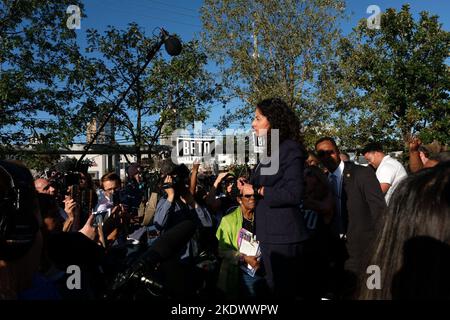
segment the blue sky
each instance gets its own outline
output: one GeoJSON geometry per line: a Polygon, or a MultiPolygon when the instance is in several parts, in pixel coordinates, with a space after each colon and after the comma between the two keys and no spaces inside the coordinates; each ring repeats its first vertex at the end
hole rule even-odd
{"type": "MultiPolygon", "coordinates": [[[[102,32],[110,25],[119,28],[125,29],[130,22],[137,22],[150,36],[156,27],[163,27],[171,33],[177,33],[183,41],[188,41],[198,36],[201,30],[201,24],[199,10],[203,1],[197,0],[85,0],[84,12],[88,17],[81,19],[81,29],[76,30],[81,48],[85,46],[85,34],[87,29],[94,28],[102,32]]],[[[344,34],[348,34],[360,19],[370,17],[366,12],[368,5],[378,5],[382,11],[391,8],[400,9],[404,3],[409,3],[416,18],[419,12],[425,10],[439,16],[444,29],[448,30],[450,23],[450,2],[443,0],[419,0],[413,1],[389,0],[348,0],[346,10],[351,16],[350,21],[343,21],[341,25],[344,34]]],[[[222,106],[213,107],[210,117],[207,121],[206,126],[213,126],[224,112],[222,106]]]]}
{"type": "MultiPolygon", "coordinates": [[[[85,12],[89,17],[82,19],[82,27],[78,32],[82,34],[89,28],[95,28],[99,30],[103,30],[109,25],[125,28],[129,22],[135,21],[147,30],[150,34],[155,27],[161,26],[172,32],[179,34],[183,40],[188,41],[197,35],[201,30],[201,24],[199,10],[204,1],[198,0],[94,0],[85,0],[85,12]]],[[[414,1],[390,0],[348,0],[346,9],[348,13],[353,13],[351,20],[347,23],[343,23],[342,27],[345,34],[349,32],[359,19],[368,17],[366,10],[369,5],[378,5],[382,11],[390,7],[400,9],[403,4],[409,3],[414,14],[424,10],[440,16],[440,20],[443,24],[445,29],[448,29],[450,21],[450,2],[443,0],[418,0],[414,1]]]]}

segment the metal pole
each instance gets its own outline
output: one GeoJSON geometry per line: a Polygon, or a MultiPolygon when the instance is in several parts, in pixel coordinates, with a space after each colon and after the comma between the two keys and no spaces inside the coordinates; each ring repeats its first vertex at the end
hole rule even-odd
{"type": "Polygon", "coordinates": [[[145,63],[134,78],[125,92],[121,94],[120,98],[117,102],[112,108],[110,112],[100,127],[92,138],[90,142],[84,147],[84,151],[83,153],[77,162],[77,167],[79,167],[82,161],[91,147],[114,113],[124,100],[129,92],[138,80],[152,59],[164,43],[168,34],[162,28],[161,36],[160,40],[156,43],[153,46],[150,50],[146,58],[147,59],[145,63]]]}

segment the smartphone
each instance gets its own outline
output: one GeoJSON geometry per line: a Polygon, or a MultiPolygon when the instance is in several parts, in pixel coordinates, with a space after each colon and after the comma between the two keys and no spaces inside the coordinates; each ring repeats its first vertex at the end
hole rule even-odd
{"type": "Polygon", "coordinates": [[[105,209],[107,210],[102,210],[94,212],[93,213],[94,217],[92,225],[94,227],[102,226],[104,221],[109,217],[111,213],[111,209],[105,209]]]}
{"type": "Polygon", "coordinates": [[[74,201],[78,202],[79,194],[80,190],[79,189],[79,185],[75,184],[74,184],[72,185],[71,186],[71,191],[70,195],[74,201]]]}

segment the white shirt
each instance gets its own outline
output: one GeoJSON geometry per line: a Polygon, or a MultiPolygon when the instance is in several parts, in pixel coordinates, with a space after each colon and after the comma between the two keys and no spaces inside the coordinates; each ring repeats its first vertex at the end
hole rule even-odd
{"type": "Polygon", "coordinates": [[[106,210],[111,208],[112,210],[113,206],[112,199],[106,196],[105,192],[102,190],[98,190],[97,195],[98,195],[98,199],[96,208],[93,210],[95,211],[93,212],[106,210]]]}
{"type": "Polygon", "coordinates": [[[395,189],[401,180],[405,178],[407,175],[406,171],[401,163],[387,154],[382,160],[376,171],[377,180],[381,183],[386,183],[390,185],[390,187],[385,195],[385,199],[387,204],[389,204],[389,201],[395,189]]]}

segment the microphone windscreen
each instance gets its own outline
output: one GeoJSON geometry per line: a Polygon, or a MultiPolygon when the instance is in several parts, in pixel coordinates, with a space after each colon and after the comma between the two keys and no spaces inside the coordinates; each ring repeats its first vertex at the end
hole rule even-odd
{"type": "Polygon", "coordinates": [[[168,54],[172,56],[176,56],[180,54],[182,49],[182,47],[181,43],[179,39],[173,36],[170,36],[165,40],[164,45],[165,43],[165,48],[168,54]]]}

